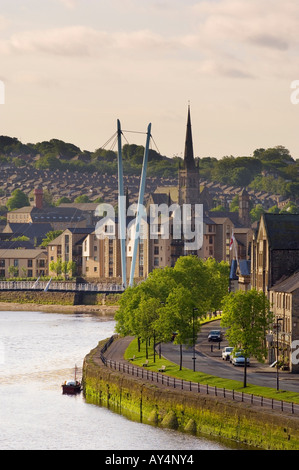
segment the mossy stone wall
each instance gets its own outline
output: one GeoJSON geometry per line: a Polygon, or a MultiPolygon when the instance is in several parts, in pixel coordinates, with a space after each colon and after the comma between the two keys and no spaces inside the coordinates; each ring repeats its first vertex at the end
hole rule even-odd
{"type": "Polygon", "coordinates": [[[218,397],[192,393],[185,391],[158,386],[154,383],[107,368],[94,358],[99,356],[99,351],[105,342],[99,342],[98,347],[93,350],[86,356],[83,366],[83,374],[84,392],[87,402],[108,407],[134,420],[153,425],[166,427],[199,435],[203,434],[227,439],[263,449],[280,450],[297,450],[299,446],[299,418],[292,415],[288,415],[218,397]]]}

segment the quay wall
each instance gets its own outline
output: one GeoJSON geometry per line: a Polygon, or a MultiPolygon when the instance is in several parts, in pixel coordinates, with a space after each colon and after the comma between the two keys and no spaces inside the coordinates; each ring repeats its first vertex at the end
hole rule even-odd
{"type": "Polygon", "coordinates": [[[120,294],[107,294],[83,292],[61,291],[53,291],[21,290],[0,290],[0,302],[8,302],[21,304],[26,303],[50,305],[117,305],[120,294]]]}
{"type": "Polygon", "coordinates": [[[283,415],[276,411],[264,409],[218,397],[196,394],[186,391],[164,387],[157,384],[110,369],[103,364],[100,359],[100,352],[107,340],[103,340],[85,357],[83,365],[83,388],[86,401],[101,406],[105,406],[133,420],[151,425],[165,427],[191,433],[198,436],[206,435],[211,437],[227,439],[256,448],[271,450],[299,450],[299,419],[292,415],[283,415]]]}

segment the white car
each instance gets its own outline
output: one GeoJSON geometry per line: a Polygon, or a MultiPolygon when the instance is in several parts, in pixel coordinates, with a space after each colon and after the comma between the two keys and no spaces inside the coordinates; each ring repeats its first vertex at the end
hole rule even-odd
{"type": "MultiPolygon", "coordinates": [[[[239,352],[233,353],[233,354],[230,362],[235,366],[244,366],[245,364],[245,358],[242,352],[238,351],[239,352]]],[[[246,358],[246,365],[248,366],[250,365],[250,361],[249,358],[246,358]]]]}
{"type": "Polygon", "coordinates": [[[229,360],[232,352],[234,348],[232,347],[225,347],[224,349],[223,347],[222,354],[222,359],[225,360],[229,360]]]}

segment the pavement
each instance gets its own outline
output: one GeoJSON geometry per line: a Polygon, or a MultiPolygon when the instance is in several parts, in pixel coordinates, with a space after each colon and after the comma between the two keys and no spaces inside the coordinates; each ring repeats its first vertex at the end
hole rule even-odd
{"type": "MultiPolygon", "coordinates": [[[[221,328],[215,321],[211,327],[211,324],[203,325],[201,331],[198,336],[195,351],[195,370],[212,375],[233,380],[243,381],[243,367],[235,367],[228,361],[222,360],[221,352],[223,347],[228,346],[225,341],[221,342],[220,349],[217,343],[210,344],[207,339],[209,330],[221,328]]],[[[276,389],[277,383],[277,373],[276,368],[270,368],[269,364],[261,364],[252,358],[250,365],[247,369],[247,383],[269,387],[276,389]]],[[[125,337],[118,339],[111,344],[106,353],[107,358],[118,362],[129,363],[124,358],[124,353],[130,343],[134,337],[125,337]]],[[[279,371],[279,389],[289,391],[299,392],[299,374],[292,374],[287,371],[279,371]]],[[[180,353],[179,346],[172,343],[161,343],[161,355],[170,361],[179,364],[180,360],[180,353]]],[[[193,348],[183,347],[183,367],[193,370],[193,348]]],[[[159,348],[157,345],[157,352],[159,348]]]]}

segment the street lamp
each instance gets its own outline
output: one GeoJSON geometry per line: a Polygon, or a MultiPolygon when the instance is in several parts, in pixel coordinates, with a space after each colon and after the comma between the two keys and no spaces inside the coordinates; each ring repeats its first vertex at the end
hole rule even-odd
{"type": "Polygon", "coordinates": [[[193,308],[193,358],[192,356],[193,362],[193,370],[195,373],[195,363],[196,359],[195,352],[195,327],[194,323],[195,317],[194,319],[195,315],[195,311],[198,311],[198,308],[193,308]]]}
{"type": "Polygon", "coordinates": [[[276,365],[276,382],[277,382],[276,386],[277,392],[279,389],[279,366],[278,362],[279,348],[279,340],[278,335],[279,321],[283,321],[283,318],[277,318],[276,323],[276,340],[277,338],[276,345],[277,350],[276,365]]]}
{"type": "MultiPolygon", "coordinates": [[[[161,359],[161,340],[159,343],[159,359],[161,359]]],[[[165,302],[160,302],[160,304],[164,307],[165,306],[165,302]]]]}

